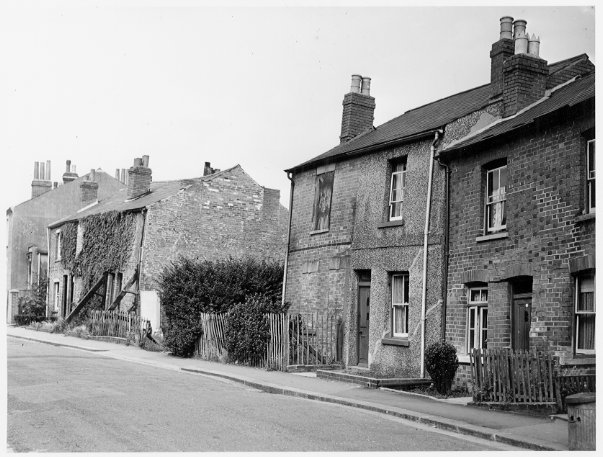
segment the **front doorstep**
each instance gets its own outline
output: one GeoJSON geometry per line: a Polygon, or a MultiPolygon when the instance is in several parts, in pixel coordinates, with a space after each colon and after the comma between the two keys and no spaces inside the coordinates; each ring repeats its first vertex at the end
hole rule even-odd
{"type": "Polygon", "coordinates": [[[429,379],[421,378],[379,378],[358,374],[352,374],[341,371],[329,370],[324,370],[318,369],[316,372],[318,378],[329,379],[358,384],[368,388],[376,389],[380,387],[397,387],[408,386],[429,385],[433,382],[429,379]]]}

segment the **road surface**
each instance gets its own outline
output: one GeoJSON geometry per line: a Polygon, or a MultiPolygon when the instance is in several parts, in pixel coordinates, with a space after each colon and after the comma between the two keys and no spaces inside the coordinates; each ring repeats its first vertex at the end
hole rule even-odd
{"type": "Polygon", "coordinates": [[[48,345],[8,337],[8,449],[17,452],[44,452],[223,451],[434,451],[509,450],[517,449],[495,443],[441,431],[407,421],[348,407],[286,396],[269,394],[225,380],[107,358],[97,353],[48,345]]]}

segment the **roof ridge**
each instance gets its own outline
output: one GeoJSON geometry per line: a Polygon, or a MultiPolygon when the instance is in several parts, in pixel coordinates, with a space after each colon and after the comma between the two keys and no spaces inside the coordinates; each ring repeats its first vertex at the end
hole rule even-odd
{"type": "Polygon", "coordinates": [[[568,62],[568,64],[560,67],[547,75],[549,76],[553,75],[568,68],[581,62],[586,59],[589,60],[588,54],[584,53],[579,55],[572,58],[566,59],[565,60],[548,65],[548,67],[556,66],[562,63],[568,62]]]}
{"type": "Polygon", "coordinates": [[[468,92],[489,86],[492,83],[488,83],[477,86],[450,95],[419,106],[406,111],[399,116],[398,117],[409,113],[433,104],[438,103],[444,100],[463,94],[468,93],[468,92]]]}

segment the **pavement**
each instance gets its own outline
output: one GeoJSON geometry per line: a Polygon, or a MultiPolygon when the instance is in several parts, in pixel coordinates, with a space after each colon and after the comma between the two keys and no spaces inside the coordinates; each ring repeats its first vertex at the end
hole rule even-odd
{"type": "Polygon", "coordinates": [[[318,378],[305,374],[288,373],[194,359],[185,359],[172,356],[166,353],[145,351],[135,346],[127,346],[103,341],[87,340],[61,334],[53,334],[26,328],[9,326],[7,330],[7,336],[93,352],[106,357],[178,371],[185,371],[234,381],[266,392],[344,405],[389,415],[457,433],[533,450],[568,451],[568,424],[564,421],[468,406],[461,400],[442,401],[389,389],[368,389],[354,384],[318,378]]]}

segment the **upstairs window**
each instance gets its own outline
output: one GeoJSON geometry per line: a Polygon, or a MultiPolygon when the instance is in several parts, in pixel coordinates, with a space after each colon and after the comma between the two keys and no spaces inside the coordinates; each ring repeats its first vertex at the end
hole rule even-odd
{"type": "Polygon", "coordinates": [[[578,276],[576,280],[575,315],[575,343],[576,353],[595,353],[595,316],[596,312],[595,295],[595,275],[592,273],[578,276]]]}
{"type": "Polygon", "coordinates": [[[55,246],[55,257],[56,261],[62,260],[61,259],[61,252],[62,234],[60,230],[55,233],[55,241],[56,239],[55,246]]]}
{"type": "Polygon", "coordinates": [[[407,274],[393,274],[392,278],[392,335],[395,337],[408,337],[408,313],[409,291],[409,283],[407,274]]]}
{"type": "Polygon", "coordinates": [[[316,175],[315,188],[315,195],[314,200],[312,222],[313,231],[328,231],[330,227],[330,219],[332,195],[333,191],[334,173],[333,171],[316,175]]]}
{"type": "Polygon", "coordinates": [[[587,209],[589,213],[594,213],[596,200],[595,199],[595,141],[594,139],[587,142],[587,201],[587,209]]]}
{"type": "Polygon", "coordinates": [[[467,352],[469,353],[474,349],[487,349],[487,335],[488,327],[487,323],[488,317],[488,291],[487,287],[471,287],[468,292],[468,303],[467,334],[467,352]]]}
{"type": "Polygon", "coordinates": [[[485,204],[486,234],[506,230],[506,197],[507,175],[507,166],[503,165],[495,168],[488,169],[486,175],[486,200],[485,204]]]}
{"type": "Polygon", "coordinates": [[[406,162],[400,162],[393,165],[390,186],[389,209],[389,220],[391,221],[402,220],[403,217],[402,212],[402,206],[404,198],[404,194],[406,181],[406,162]]]}

